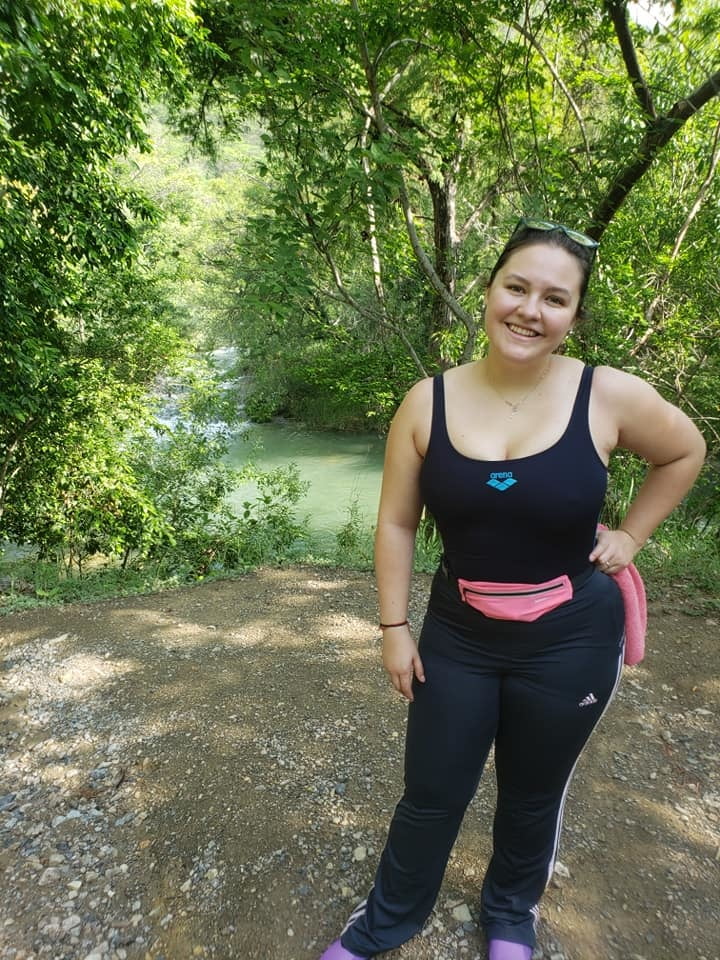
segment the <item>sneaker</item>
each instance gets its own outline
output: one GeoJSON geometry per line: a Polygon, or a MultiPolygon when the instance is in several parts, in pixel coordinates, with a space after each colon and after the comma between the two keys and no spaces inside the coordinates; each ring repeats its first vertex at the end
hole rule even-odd
{"type": "Polygon", "coordinates": [[[497,939],[490,939],[489,946],[488,960],[531,960],[532,954],[532,948],[524,944],[497,939]]]}
{"type": "Polygon", "coordinates": [[[352,953],[343,947],[339,939],[329,946],[318,960],[368,960],[368,958],[364,958],[352,953]]]}

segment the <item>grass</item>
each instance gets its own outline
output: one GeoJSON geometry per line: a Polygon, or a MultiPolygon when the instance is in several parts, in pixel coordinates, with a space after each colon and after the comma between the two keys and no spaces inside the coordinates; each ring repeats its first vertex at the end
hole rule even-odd
{"type": "Polygon", "coordinates": [[[720,532],[716,526],[685,526],[673,519],[661,526],[637,558],[637,565],[646,581],[650,598],[657,598],[681,591],[685,599],[691,602],[698,615],[720,612],[720,532]]]}

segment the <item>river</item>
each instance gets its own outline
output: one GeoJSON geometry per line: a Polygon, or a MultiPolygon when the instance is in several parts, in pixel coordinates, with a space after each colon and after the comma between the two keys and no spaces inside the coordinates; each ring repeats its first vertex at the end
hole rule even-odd
{"type": "MultiPolygon", "coordinates": [[[[347,520],[350,505],[355,502],[363,523],[367,527],[374,525],[379,497],[385,441],[375,435],[312,431],[292,422],[277,421],[267,424],[248,424],[248,431],[237,434],[231,442],[228,459],[232,466],[241,467],[251,460],[260,470],[270,470],[295,462],[303,480],[311,485],[296,509],[299,517],[309,517],[309,527],[313,535],[325,546],[334,543],[334,535],[347,520]]],[[[213,351],[209,356],[218,371],[230,373],[237,358],[235,347],[223,347],[213,351]]],[[[252,485],[239,488],[230,498],[230,503],[239,508],[253,491],[252,485]]]]}
{"type": "MultiPolygon", "coordinates": [[[[302,478],[310,483],[309,490],[297,507],[298,516],[308,516],[311,531],[324,546],[334,541],[334,534],[348,518],[349,505],[356,501],[364,526],[373,526],[376,517],[384,451],[384,440],[372,435],[345,433],[309,431],[293,423],[276,422],[251,426],[248,440],[239,435],[230,443],[229,460],[235,466],[241,466],[251,460],[261,469],[268,470],[295,462],[302,478]]],[[[241,487],[231,497],[231,502],[239,507],[248,496],[248,488],[241,487]]]]}

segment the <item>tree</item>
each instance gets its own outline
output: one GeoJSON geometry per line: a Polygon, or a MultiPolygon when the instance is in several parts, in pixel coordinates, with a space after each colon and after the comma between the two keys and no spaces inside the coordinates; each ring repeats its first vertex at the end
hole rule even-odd
{"type": "Polygon", "coordinates": [[[141,0],[127,5],[105,0],[43,0],[39,3],[7,0],[0,25],[0,327],[0,525],[9,503],[21,504],[23,493],[43,476],[45,481],[62,459],[61,450],[69,437],[92,436],[94,404],[83,403],[97,377],[97,360],[102,357],[108,378],[148,379],[164,361],[172,340],[155,324],[148,330],[137,315],[130,345],[121,338],[128,328],[121,317],[128,289],[150,290],[142,271],[135,268],[142,240],[142,226],[153,218],[153,207],[141,194],[126,187],[114,173],[115,158],[132,147],[146,147],[145,113],[149,99],[168,85],[180,96],[186,82],[183,57],[189,45],[201,43],[197,22],[182,0],[141,0]]]}
{"type": "MultiPolygon", "coordinates": [[[[200,104],[216,104],[228,131],[251,118],[260,118],[267,153],[260,169],[267,196],[241,244],[239,313],[250,306],[284,332],[299,310],[316,318],[330,337],[335,327],[361,332],[365,344],[397,340],[421,372],[473,356],[479,347],[482,282],[493,253],[520,212],[570,222],[603,240],[596,294],[614,325],[578,334],[597,359],[634,363],[631,339],[652,338],[660,314],[650,305],[661,287],[663,304],[694,302],[690,312],[699,314],[698,289],[713,284],[713,267],[701,231],[714,217],[719,78],[717,42],[720,11],[704,0],[679,4],[666,27],[643,28],[629,19],[626,3],[546,3],[540,8],[502,0],[480,4],[466,0],[409,3],[404,0],[295,0],[261,5],[235,0],[198,6],[217,52],[196,66],[205,83],[200,104]],[[682,289],[676,240],[702,278],[696,290],[682,289]],[[631,274],[624,305],[613,298],[613,274],[626,275],[631,274]],[[633,247],[638,213],[655,242],[633,247]],[[651,276],[653,289],[640,328],[634,315],[651,276]]],[[[684,357],[698,353],[674,385],[662,381],[663,364],[643,358],[651,376],[672,398],[688,398],[711,429],[701,381],[718,373],[717,347],[704,341],[706,330],[688,321],[671,341],[684,357]]]]}

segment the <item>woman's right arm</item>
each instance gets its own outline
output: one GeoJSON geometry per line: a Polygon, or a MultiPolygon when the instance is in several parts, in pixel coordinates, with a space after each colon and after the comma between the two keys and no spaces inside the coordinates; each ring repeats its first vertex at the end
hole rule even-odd
{"type": "MultiPolygon", "coordinates": [[[[422,509],[419,481],[421,465],[428,440],[432,403],[432,380],[425,380],[415,385],[404,399],[393,420],[387,440],[382,487],[375,542],[375,564],[381,624],[400,624],[407,619],[415,537],[422,509]]],[[[408,625],[383,628],[383,664],[394,687],[411,701],[413,676],[424,683],[424,670],[408,625]]]]}

